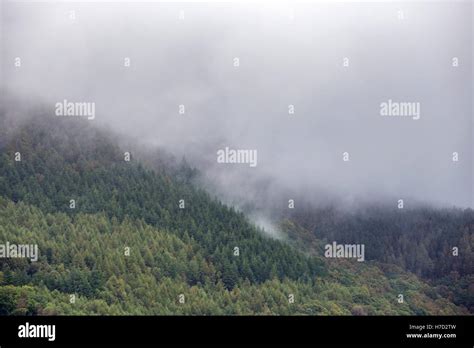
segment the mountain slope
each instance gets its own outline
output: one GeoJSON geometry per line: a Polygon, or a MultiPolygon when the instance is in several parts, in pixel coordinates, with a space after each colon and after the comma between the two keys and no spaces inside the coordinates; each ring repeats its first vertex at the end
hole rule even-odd
{"type": "Polygon", "coordinates": [[[461,314],[462,310],[440,297],[430,293],[429,288],[415,277],[395,268],[389,277],[372,265],[359,265],[348,261],[330,265],[329,274],[313,282],[274,278],[260,283],[253,282],[238,275],[239,283],[230,291],[224,286],[226,275],[216,271],[216,266],[189,240],[183,240],[170,233],[158,230],[141,221],[108,219],[105,214],[79,214],[72,216],[62,213],[44,213],[36,207],[0,199],[0,235],[11,243],[21,243],[26,240],[31,244],[37,244],[42,252],[38,262],[30,262],[25,259],[0,260],[0,313],[40,315],[61,314],[100,314],[107,315],[130,314],[146,315],[157,314],[279,314],[283,315],[300,314],[326,315],[375,314],[379,315],[416,314],[461,314]],[[403,293],[406,299],[402,305],[396,301],[398,293],[403,293]],[[70,303],[70,294],[76,295],[75,304],[70,303]],[[294,295],[295,302],[290,304],[289,295],[294,295]],[[129,257],[124,253],[127,246],[130,251],[129,257]]]}
{"type": "Polygon", "coordinates": [[[299,246],[317,253],[322,253],[324,243],[361,243],[365,245],[365,256],[367,260],[375,261],[385,264],[395,265],[415,274],[431,284],[437,291],[454,303],[467,307],[471,313],[474,312],[474,211],[470,209],[447,208],[439,209],[423,206],[400,210],[395,207],[383,206],[369,206],[350,212],[338,210],[334,207],[312,208],[308,205],[305,209],[300,209],[286,216],[283,223],[283,229],[289,233],[291,238],[297,241],[299,246]]]}
{"type": "Polygon", "coordinates": [[[193,170],[184,166],[178,169],[146,168],[132,158],[130,162],[124,161],[124,152],[107,133],[90,127],[87,122],[37,117],[5,135],[0,144],[0,242],[38,244],[40,255],[38,263],[22,259],[0,259],[0,313],[5,314],[334,314],[461,314],[467,311],[444,299],[416,277],[398,268],[391,269],[389,276],[373,263],[361,264],[350,261],[331,263],[320,257],[301,252],[289,245],[267,237],[247,220],[243,214],[226,206],[191,184],[189,178],[193,170]],[[77,302],[70,304],[69,294],[77,294],[77,302]],[[397,295],[404,293],[406,301],[398,304],[397,295]],[[21,152],[21,161],[14,161],[16,152],[21,152]],[[181,199],[185,201],[185,209],[178,207],[181,199]],[[71,209],[71,200],[75,200],[75,207],[71,209]]]}

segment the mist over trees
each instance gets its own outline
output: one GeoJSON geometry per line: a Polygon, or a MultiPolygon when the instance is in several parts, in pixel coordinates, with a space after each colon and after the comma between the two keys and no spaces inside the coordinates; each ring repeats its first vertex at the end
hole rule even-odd
{"type": "MultiPolygon", "coordinates": [[[[467,314],[473,299],[457,293],[449,286],[431,285],[403,268],[428,276],[449,273],[429,267],[436,254],[419,254],[413,264],[395,255],[399,252],[386,225],[398,220],[390,214],[364,218],[356,214],[336,219],[330,209],[319,215],[312,212],[298,216],[281,215],[286,239],[279,240],[269,237],[246,217],[244,213],[224,204],[194,184],[197,172],[183,161],[154,159],[151,153],[140,155],[133,149],[121,147],[114,139],[114,134],[94,127],[83,121],[50,120],[39,112],[32,118],[24,120],[3,135],[0,160],[0,235],[3,240],[20,243],[26,240],[39,246],[40,258],[37,263],[26,260],[0,259],[0,310],[2,314],[287,314],[333,315],[398,314],[467,314]],[[361,264],[347,260],[326,260],[318,250],[326,238],[356,239],[367,243],[371,261],[361,264]],[[384,238],[374,237],[370,223],[385,234],[384,238]],[[132,154],[130,162],[124,160],[127,150],[132,154]],[[401,293],[406,300],[401,304],[397,299],[401,293]],[[15,161],[15,153],[21,153],[21,161],[15,161]],[[326,229],[326,236],[317,232],[326,229]]],[[[463,256],[472,241],[465,240],[472,226],[472,211],[441,212],[415,213],[407,222],[429,229],[431,225],[449,234],[448,227],[456,227],[452,236],[438,241],[441,250],[461,236],[460,251],[463,256]]],[[[469,278],[469,265],[453,262],[446,265],[464,281],[456,283],[464,292],[469,278]]],[[[426,232],[420,243],[431,251],[426,232]]],[[[401,235],[402,245],[406,239],[414,239],[412,235],[401,235]]],[[[3,112],[0,118],[3,126],[8,121],[3,112]]]]}

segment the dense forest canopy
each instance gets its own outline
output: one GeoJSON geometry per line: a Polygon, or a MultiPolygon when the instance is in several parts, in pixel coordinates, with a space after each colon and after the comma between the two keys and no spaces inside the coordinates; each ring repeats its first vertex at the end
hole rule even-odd
{"type": "Polygon", "coordinates": [[[333,210],[300,212],[296,215],[281,215],[281,226],[287,237],[282,241],[267,236],[240,211],[224,204],[192,182],[196,171],[185,163],[168,166],[158,159],[142,158],[134,149],[121,147],[108,132],[92,127],[86,120],[52,119],[39,115],[7,129],[7,119],[2,115],[0,150],[0,242],[37,244],[40,251],[38,263],[25,259],[0,259],[0,314],[312,314],[316,315],[413,314],[465,314],[472,310],[472,247],[473,211],[409,210],[402,216],[383,210],[371,214],[337,216],[333,210]],[[367,244],[368,262],[360,263],[350,260],[326,260],[320,251],[322,243],[333,240],[351,242],[355,239],[367,244]],[[454,243],[459,246],[459,258],[450,260],[447,256],[454,243]],[[131,154],[130,161],[125,160],[127,151],[131,154]]]}

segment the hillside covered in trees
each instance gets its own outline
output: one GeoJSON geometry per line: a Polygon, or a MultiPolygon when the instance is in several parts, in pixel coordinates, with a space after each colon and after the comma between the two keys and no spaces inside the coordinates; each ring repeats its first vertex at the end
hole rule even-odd
{"type": "Polygon", "coordinates": [[[449,208],[437,209],[426,206],[419,206],[402,210],[386,206],[367,206],[351,212],[345,211],[333,206],[322,208],[308,206],[287,214],[282,226],[300,246],[317,252],[322,252],[322,245],[335,240],[341,243],[364,243],[366,259],[396,266],[413,273],[433,286],[436,292],[441,294],[455,303],[469,308],[470,312],[474,312],[474,211],[470,209],[449,208]]]}
{"type": "MultiPolygon", "coordinates": [[[[372,261],[361,263],[351,260],[327,260],[310,245],[320,243],[313,232],[314,225],[287,222],[288,241],[272,239],[251,223],[244,214],[224,204],[193,184],[194,170],[185,164],[168,166],[157,160],[139,160],[140,155],[114,141],[113,135],[93,127],[86,121],[67,119],[52,119],[38,114],[14,127],[7,126],[8,120],[1,114],[0,122],[0,243],[37,244],[40,252],[37,263],[26,259],[0,258],[0,314],[5,315],[24,314],[39,315],[62,314],[188,314],[229,314],[392,315],[469,314],[469,297],[455,299],[416,276],[438,271],[424,264],[420,267],[398,260],[402,257],[387,238],[377,238],[379,252],[388,251],[385,258],[370,254],[372,261]],[[131,161],[125,160],[125,152],[131,152],[131,161]],[[398,300],[400,293],[405,298],[401,304],[398,300]]],[[[451,224],[472,238],[472,216],[461,215],[447,217],[451,224]]],[[[333,233],[354,233],[362,229],[349,223],[333,233]]],[[[379,229],[388,235],[391,227],[379,221],[379,229]]],[[[454,269],[463,277],[470,272],[461,265],[454,269]]],[[[343,239],[343,235],[328,234],[323,237],[343,239]]]]}

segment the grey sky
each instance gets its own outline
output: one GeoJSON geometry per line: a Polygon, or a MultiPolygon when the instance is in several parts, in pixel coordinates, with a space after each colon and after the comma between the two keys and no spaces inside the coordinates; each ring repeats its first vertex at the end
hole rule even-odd
{"type": "Polygon", "coordinates": [[[473,206],[472,175],[473,154],[472,137],[472,3],[306,3],[292,6],[286,5],[239,4],[97,3],[77,4],[4,2],[2,12],[4,81],[9,94],[34,96],[50,105],[53,118],[55,103],[63,100],[96,102],[97,117],[94,121],[150,144],[165,147],[178,156],[185,155],[196,163],[220,191],[231,196],[252,199],[261,194],[263,182],[268,185],[267,191],[295,192],[321,199],[323,192],[350,200],[361,197],[369,201],[387,196],[460,206],[473,206]],[[240,165],[217,165],[216,150],[226,147],[258,150],[258,167],[251,168],[240,165]],[[421,119],[380,116],[380,103],[388,101],[420,102],[421,119]],[[123,67],[124,57],[131,57],[131,68],[123,67]],[[178,104],[185,104],[186,114],[178,115],[178,104]],[[459,57],[459,67],[452,68],[452,57],[459,57]],[[295,115],[288,115],[288,104],[295,105],[295,115]],[[452,154],[459,151],[460,162],[452,162],[452,154]],[[21,69],[14,66],[15,57],[21,57],[21,69]],[[341,155],[347,150],[351,161],[344,162],[341,155]],[[240,67],[233,67],[234,57],[239,57],[240,67]],[[343,57],[349,57],[349,67],[343,67],[343,57]],[[75,21],[69,18],[71,9],[75,11],[75,21]],[[184,10],[184,20],[179,19],[180,10],[184,10]],[[401,9],[404,19],[398,19],[401,9]]]}

